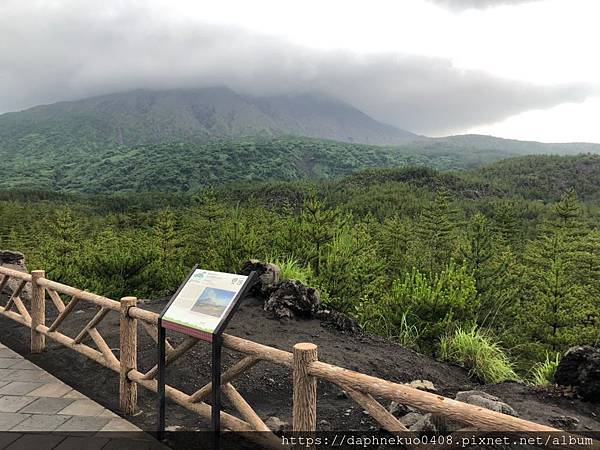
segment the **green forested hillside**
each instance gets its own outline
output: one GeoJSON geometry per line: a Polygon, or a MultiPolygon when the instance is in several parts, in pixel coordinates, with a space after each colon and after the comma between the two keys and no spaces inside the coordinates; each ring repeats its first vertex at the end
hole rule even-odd
{"type": "MultiPolygon", "coordinates": [[[[514,182],[515,190],[509,190],[511,167],[492,165],[495,175],[483,181],[479,172],[442,173],[428,168],[369,170],[338,180],[240,184],[201,190],[195,195],[154,194],[107,196],[83,196],[11,191],[0,194],[0,248],[18,249],[28,255],[30,268],[45,268],[50,278],[118,298],[122,296],[157,297],[170,294],[193,263],[214,270],[237,271],[248,257],[280,263],[286,276],[298,278],[318,288],[326,305],[351,315],[367,331],[382,334],[421,351],[457,361],[448,351],[453,333],[476,331],[479,340],[499,341],[521,377],[528,377],[531,366],[575,344],[600,344],[600,206],[593,191],[580,200],[574,190],[559,192],[558,188],[541,201],[514,182]]],[[[534,173],[542,163],[544,170],[572,177],[572,171],[561,172],[564,161],[587,161],[588,156],[555,159],[543,157],[527,158],[534,173]]],[[[517,376],[508,365],[501,372],[477,373],[489,382],[517,376]]],[[[515,171],[516,180],[525,175],[515,171]]]]}
{"type": "MultiPolygon", "coordinates": [[[[462,151],[433,150],[415,142],[399,147],[384,147],[296,137],[267,138],[249,137],[244,138],[142,145],[130,148],[85,148],[69,149],[53,146],[44,147],[40,142],[31,143],[32,147],[18,152],[0,150],[3,172],[0,188],[41,189],[64,192],[97,193],[141,193],[150,191],[192,193],[204,187],[222,185],[246,181],[281,181],[337,178],[368,168],[385,168],[420,166],[449,171],[464,171],[508,156],[500,153],[481,153],[468,147],[462,151]]],[[[578,181],[581,194],[587,196],[586,182],[593,190],[594,180],[588,172],[594,172],[599,157],[589,155],[585,157],[536,156],[511,160],[473,172],[483,180],[496,179],[504,188],[546,198],[540,190],[545,191],[555,176],[568,184],[552,186],[553,193],[564,191],[564,186],[573,184],[579,174],[587,177],[578,181]]]]}
{"type": "Polygon", "coordinates": [[[454,164],[453,169],[471,169],[484,166],[494,162],[520,156],[533,155],[575,155],[587,153],[600,154],[600,144],[584,143],[575,143],[553,144],[497,138],[492,136],[476,135],[460,135],[438,138],[431,138],[415,140],[396,146],[401,151],[420,155],[438,161],[448,160],[448,166],[454,164]]]}
{"type": "Polygon", "coordinates": [[[515,156],[544,153],[555,154],[600,153],[600,144],[544,144],[470,135],[431,139],[418,136],[378,122],[347,104],[313,94],[257,98],[239,95],[225,87],[192,90],[150,91],[141,90],[35,107],[24,111],[0,115],[0,156],[2,172],[0,188],[41,189],[64,192],[107,193],[125,193],[155,191],[190,193],[204,187],[243,181],[285,181],[303,179],[330,179],[368,168],[424,166],[442,170],[467,170],[515,156]]]}
{"type": "Polygon", "coordinates": [[[111,134],[90,125],[90,118],[82,114],[76,131],[56,124],[44,130],[36,119],[19,139],[0,141],[3,175],[0,179],[0,248],[18,249],[28,255],[30,268],[44,268],[52,279],[117,298],[127,295],[158,297],[171,294],[191,265],[229,272],[238,271],[245,259],[256,258],[279,263],[286,277],[298,278],[318,289],[326,306],[351,315],[365,331],[384,335],[416,349],[470,367],[470,356],[456,352],[455,335],[480,345],[491,345],[497,355],[473,373],[487,382],[533,376],[526,370],[552,358],[573,344],[600,344],[600,155],[586,154],[571,156],[542,155],[507,157],[530,152],[572,153],[581,148],[594,153],[596,146],[584,144],[556,146],[472,136],[417,140],[401,145],[385,147],[302,137],[265,136],[179,140],[130,146],[101,141],[111,134]]]}
{"type": "Polygon", "coordinates": [[[507,159],[478,169],[473,172],[479,179],[492,181],[503,188],[509,195],[521,195],[527,198],[536,199],[554,199],[570,188],[574,188],[581,198],[600,200],[600,155],[587,154],[574,156],[540,155],[507,159]]]}
{"type": "Polygon", "coordinates": [[[424,165],[441,169],[455,169],[463,166],[462,155],[425,156],[391,148],[305,138],[262,138],[255,137],[195,142],[148,145],[126,148],[62,151],[58,148],[47,148],[45,152],[1,153],[4,175],[0,181],[0,188],[47,189],[66,192],[111,193],[159,191],[190,193],[207,186],[222,185],[238,181],[292,180],[316,178],[325,179],[343,176],[362,169],[373,167],[393,167],[411,165],[424,165]]]}
{"type": "Polygon", "coordinates": [[[543,143],[532,141],[524,141],[500,138],[484,135],[459,135],[418,141],[411,146],[426,154],[443,152],[454,153],[473,153],[481,156],[484,163],[496,155],[501,155],[505,158],[513,156],[533,155],[540,154],[573,155],[584,153],[600,153],[600,144],[588,143],[543,143]]]}

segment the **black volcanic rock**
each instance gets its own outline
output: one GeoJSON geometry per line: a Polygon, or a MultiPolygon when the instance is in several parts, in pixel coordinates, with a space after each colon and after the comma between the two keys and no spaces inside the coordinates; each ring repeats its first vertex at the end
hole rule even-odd
{"type": "Polygon", "coordinates": [[[268,296],[275,286],[280,282],[281,270],[277,265],[260,261],[255,259],[252,259],[247,261],[241,269],[240,274],[244,275],[248,275],[252,272],[256,272],[256,279],[250,290],[251,294],[263,297],[268,296]]]}
{"type": "Polygon", "coordinates": [[[275,318],[310,318],[318,311],[320,303],[320,299],[317,291],[313,288],[308,287],[296,280],[286,280],[279,285],[272,293],[264,306],[265,310],[272,313],[275,318]]]}
{"type": "Polygon", "coordinates": [[[582,398],[596,402],[600,402],[600,349],[589,346],[577,346],[569,349],[563,356],[559,364],[555,373],[554,379],[557,384],[564,386],[571,386],[582,398]]]}

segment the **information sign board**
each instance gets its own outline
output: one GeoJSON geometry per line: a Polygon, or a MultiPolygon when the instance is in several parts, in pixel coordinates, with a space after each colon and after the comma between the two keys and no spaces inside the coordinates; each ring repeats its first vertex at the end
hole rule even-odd
{"type": "Polygon", "coordinates": [[[244,296],[248,286],[249,277],[241,275],[217,272],[195,268],[174,296],[161,315],[161,323],[163,327],[212,342],[213,336],[223,329],[238,301],[244,296]]]}
{"type": "Polygon", "coordinates": [[[163,441],[165,430],[165,413],[166,399],[165,395],[166,341],[166,328],[210,342],[212,346],[212,362],[211,366],[212,386],[217,387],[212,389],[211,421],[214,434],[214,450],[220,449],[220,425],[221,363],[222,333],[235,312],[239,303],[247,293],[253,282],[255,275],[254,271],[248,276],[203,270],[195,266],[159,316],[158,323],[158,387],[159,405],[158,438],[163,441]]]}

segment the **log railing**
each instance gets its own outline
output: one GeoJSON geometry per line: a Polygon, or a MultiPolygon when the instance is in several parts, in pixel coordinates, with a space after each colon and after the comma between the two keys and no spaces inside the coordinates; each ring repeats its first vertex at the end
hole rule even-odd
{"type": "MultiPolygon", "coordinates": [[[[120,302],[46,279],[43,271],[34,271],[30,274],[0,267],[0,294],[7,289],[10,279],[14,287],[5,306],[0,305],[0,314],[8,318],[31,328],[31,352],[36,353],[43,352],[46,337],[74,350],[120,374],[120,409],[125,414],[133,414],[136,409],[138,384],[156,393],[157,365],[142,373],[137,366],[137,327],[138,321],[153,340],[157,340],[158,314],[137,307],[135,297],[124,297],[120,302]],[[58,331],[66,317],[74,311],[76,305],[82,301],[95,305],[99,308],[95,316],[86,324],[77,336],[73,338],[58,331]],[[111,311],[120,314],[120,351],[118,359],[96,328],[111,311]],[[46,292],[58,314],[50,326],[46,325],[46,292]],[[28,309],[20,294],[30,284],[31,301],[28,309]],[[97,349],[81,343],[86,336],[90,336],[97,349]],[[71,297],[66,305],[60,295],[71,297]]],[[[463,423],[467,430],[535,432],[560,432],[556,429],[420,390],[318,361],[317,346],[309,343],[297,343],[291,353],[230,335],[223,334],[223,346],[245,356],[222,374],[222,391],[242,418],[221,411],[221,423],[225,428],[235,431],[270,431],[264,422],[231,383],[239,376],[260,362],[269,362],[290,368],[293,375],[293,430],[300,432],[315,432],[317,422],[317,379],[325,380],[342,388],[387,431],[396,432],[409,431],[402,423],[377,401],[375,397],[408,405],[424,412],[436,413],[454,422],[463,423]]],[[[207,419],[211,418],[211,407],[202,401],[211,395],[212,384],[208,383],[189,395],[170,385],[165,386],[166,396],[176,403],[207,419]]],[[[198,338],[187,337],[176,347],[167,342],[166,365],[172,364],[198,343],[198,338]]],[[[250,438],[259,440],[262,447],[281,448],[281,440],[272,433],[249,433],[250,438]]],[[[591,447],[598,448],[596,443],[591,447]]]]}

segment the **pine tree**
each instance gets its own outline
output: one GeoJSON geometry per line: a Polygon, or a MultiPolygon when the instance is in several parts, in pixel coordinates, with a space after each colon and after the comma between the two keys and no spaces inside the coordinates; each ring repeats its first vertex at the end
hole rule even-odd
{"type": "Polygon", "coordinates": [[[596,345],[600,344],[600,231],[594,229],[582,238],[578,260],[580,281],[585,287],[590,299],[590,308],[584,320],[585,325],[589,328],[588,336],[585,342],[592,345],[596,345]]]}
{"type": "Polygon", "coordinates": [[[228,221],[226,208],[216,198],[215,192],[207,189],[193,199],[195,204],[182,217],[180,226],[183,239],[186,243],[185,258],[187,265],[191,266],[198,264],[203,267],[216,269],[225,269],[219,249],[218,243],[224,240],[223,232],[224,224],[228,221]]]}
{"type": "Polygon", "coordinates": [[[572,222],[580,216],[581,206],[578,200],[577,195],[574,189],[570,187],[561,197],[559,201],[554,208],[554,212],[559,220],[559,226],[566,227],[572,222]]]}
{"type": "Polygon", "coordinates": [[[454,220],[455,212],[450,206],[450,198],[449,193],[445,190],[440,190],[436,195],[434,201],[427,204],[421,215],[417,232],[420,238],[419,246],[422,249],[414,249],[419,253],[423,254],[425,261],[424,267],[426,267],[431,277],[450,262],[454,250],[455,230],[455,225],[454,220]]]}
{"type": "Polygon", "coordinates": [[[217,201],[217,194],[214,189],[207,188],[199,195],[194,197],[193,199],[202,212],[202,217],[211,224],[219,221],[224,215],[224,209],[222,204],[217,201]]]}
{"type": "Polygon", "coordinates": [[[310,251],[308,258],[312,266],[316,276],[319,276],[321,260],[323,257],[323,251],[326,245],[333,240],[337,229],[341,227],[342,223],[340,211],[337,209],[329,208],[319,199],[313,190],[305,200],[303,206],[300,216],[300,221],[301,227],[300,231],[301,239],[303,239],[310,245],[310,251]]]}
{"type": "Polygon", "coordinates": [[[244,245],[244,239],[246,231],[246,225],[242,210],[239,206],[233,209],[233,210],[230,218],[224,222],[221,236],[223,240],[219,252],[221,253],[223,262],[223,270],[228,271],[235,272],[240,269],[240,265],[247,254],[244,245]]]}
{"type": "Polygon", "coordinates": [[[81,239],[82,231],[80,226],[80,222],[74,219],[72,209],[65,207],[56,211],[55,215],[49,226],[50,233],[53,238],[53,247],[54,255],[58,258],[66,259],[78,249],[81,239]]]}
{"type": "Polygon", "coordinates": [[[378,239],[381,244],[381,249],[382,259],[386,259],[386,269],[389,275],[393,277],[398,277],[406,271],[410,269],[409,257],[408,252],[410,247],[410,243],[414,238],[414,234],[410,222],[402,218],[398,215],[394,215],[384,221],[381,227],[378,239]]]}
{"type": "Polygon", "coordinates": [[[151,282],[154,291],[162,295],[173,292],[185,273],[184,258],[181,237],[177,228],[177,223],[174,211],[170,209],[166,209],[158,212],[153,229],[154,238],[152,242],[157,247],[157,254],[152,263],[148,266],[147,270],[150,275],[151,282]]]}
{"type": "Polygon", "coordinates": [[[176,222],[175,213],[170,209],[166,209],[161,211],[157,214],[156,221],[154,225],[154,237],[160,252],[160,258],[164,261],[174,260],[179,257],[180,239],[176,227],[176,222]]]}
{"type": "Polygon", "coordinates": [[[44,267],[47,273],[52,279],[63,282],[77,285],[80,278],[80,267],[79,260],[83,242],[83,230],[81,218],[75,218],[72,209],[66,206],[58,209],[54,212],[53,216],[48,222],[48,226],[42,243],[40,252],[45,262],[44,267]]]}
{"type": "Polygon", "coordinates": [[[502,243],[502,238],[493,232],[491,223],[482,213],[478,212],[472,216],[467,225],[466,236],[466,242],[463,249],[463,255],[468,268],[472,271],[480,301],[479,322],[488,326],[498,326],[501,319],[505,318],[506,310],[510,303],[514,303],[517,295],[512,281],[517,276],[515,259],[510,247],[505,247],[502,243]]]}
{"type": "Polygon", "coordinates": [[[559,231],[541,237],[528,249],[527,258],[529,259],[531,291],[531,301],[525,314],[528,318],[529,328],[534,338],[551,346],[552,350],[558,351],[575,342],[574,337],[579,333],[588,302],[586,290],[581,284],[577,283],[576,274],[577,267],[573,258],[574,254],[563,232],[559,231]]]}
{"type": "Polygon", "coordinates": [[[457,324],[468,324],[474,322],[479,305],[479,301],[473,276],[466,265],[458,266],[455,262],[451,262],[432,278],[428,277],[415,268],[405,274],[402,278],[395,280],[386,299],[389,310],[385,315],[388,320],[399,325],[407,317],[419,330],[419,337],[422,348],[432,349],[439,338],[457,324]]]}
{"type": "Polygon", "coordinates": [[[501,238],[503,243],[512,247],[515,248],[515,244],[520,240],[520,236],[518,234],[518,221],[515,209],[515,202],[511,200],[503,200],[496,203],[494,209],[493,216],[495,224],[495,228],[501,238]]]}
{"type": "Polygon", "coordinates": [[[467,248],[463,250],[463,254],[473,272],[475,277],[477,290],[480,295],[486,291],[489,283],[489,279],[495,275],[494,271],[490,265],[495,253],[493,238],[487,218],[482,214],[478,212],[470,219],[467,228],[467,248]]]}
{"type": "Polygon", "coordinates": [[[525,306],[527,311],[523,311],[524,323],[534,339],[546,344],[554,351],[562,350],[567,346],[578,342],[585,332],[585,319],[592,306],[590,302],[590,290],[583,276],[581,261],[581,237],[584,233],[579,219],[580,209],[575,192],[571,190],[564,194],[553,208],[554,215],[542,227],[541,236],[529,246],[526,252],[526,259],[529,269],[527,281],[530,285],[531,300],[525,306]]]}

